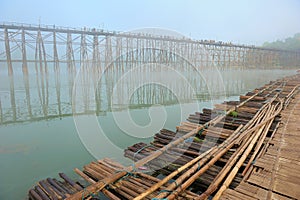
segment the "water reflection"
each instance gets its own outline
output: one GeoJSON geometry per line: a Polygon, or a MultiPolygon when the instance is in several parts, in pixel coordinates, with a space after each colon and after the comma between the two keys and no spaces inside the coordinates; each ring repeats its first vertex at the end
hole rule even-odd
{"type": "Polygon", "coordinates": [[[86,114],[104,115],[112,110],[135,109],[146,107],[156,104],[165,105],[171,105],[199,101],[213,100],[241,94],[249,88],[257,87],[275,78],[294,73],[294,70],[225,70],[221,71],[205,70],[198,71],[192,68],[189,63],[184,63],[184,61],[176,61],[178,66],[175,69],[172,65],[163,63],[155,64],[146,62],[142,65],[133,66],[120,68],[120,63],[117,59],[106,71],[101,72],[90,66],[70,67],[70,63],[51,62],[35,63],[15,63],[13,67],[14,74],[7,75],[6,66],[0,69],[1,82],[0,91],[0,123],[4,124],[47,119],[51,118],[69,116],[75,114],[79,115],[86,114]],[[76,76],[75,71],[78,72],[76,76]]]}

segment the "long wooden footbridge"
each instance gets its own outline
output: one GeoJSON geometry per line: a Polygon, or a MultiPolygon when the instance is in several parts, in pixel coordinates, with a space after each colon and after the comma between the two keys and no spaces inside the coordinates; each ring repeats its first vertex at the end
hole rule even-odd
{"type": "MultiPolygon", "coordinates": [[[[209,76],[219,70],[225,71],[232,69],[242,70],[257,69],[298,68],[300,61],[300,52],[265,48],[248,45],[235,44],[227,42],[208,40],[195,40],[179,35],[175,36],[150,34],[151,31],[139,33],[135,32],[125,32],[107,31],[91,28],[83,28],[79,29],[46,25],[38,25],[11,23],[2,23],[0,27],[0,77],[3,83],[0,88],[0,124],[6,124],[40,120],[57,117],[71,116],[75,114],[84,114],[93,112],[98,115],[103,115],[108,111],[113,110],[112,105],[127,104],[121,101],[128,98],[127,94],[132,94],[132,104],[138,105],[167,104],[176,104],[176,98],[169,94],[168,88],[179,97],[181,102],[189,101],[199,94],[204,93],[218,92],[221,85],[225,87],[227,94],[232,95],[240,94],[243,89],[245,77],[241,74],[236,76],[232,74],[222,75],[222,82],[216,81],[219,77],[209,76]],[[185,82],[178,80],[166,83],[164,88],[143,86],[135,93],[131,90],[137,85],[145,84],[145,78],[152,74],[154,78],[163,75],[163,66],[177,72],[185,78],[185,82]],[[123,83],[117,96],[112,99],[113,89],[121,78],[132,71],[136,74],[128,78],[130,82],[123,83]],[[186,90],[186,81],[196,93],[186,90]],[[160,94],[153,98],[150,94],[160,94]]],[[[147,82],[163,82],[160,80],[152,79],[147,82]]],[[[205,98],[210,98],[207,94],[205,98]]]]}
{"type": "Polygon", "coordinates": [[[104,195],[109,199],[207,199],[299,199],[300,195],[298,188],[300,184],[298,174],[300,168],[299,161],[299,128],[298,117],[300,113],[299,106],[300,92],[299,94],[300,75],[298,74],[271,82],[240,97],[240,101],[231,101],[216,105],[214,109],[204,109],[189,116],[186,122],[182,122],[177,128],[176,132],[163,129],[155,135],[151,144],[138,143],[127,148],[124,155],[134,161],[132,166],[126,167],[109,159],[96,160],[84,166],[82,170],[76,168],[75,172],[82,178],[76,181],[72,180],[62,173],[60,174],[61,180],[49,178],[41,181],[29,191],[29,198],[38,200],[45,199],[101,199],[104,195]]]}
{"type": "Polygon", "coordinates": [[[206,67],[217,66],[221,68],[228,68],[232,67],[247,68],[257,67],[272,68],[277,66],[292,67],[299,66],[300,55],[300,51],[292,51],[259,47],[251,45],[234,44],[230,42],[217,41],[213,40],[195,40],[181,35],[159,30],[159,35],[150,29],[131,32],[106,31],[101,29],[91,28],[81,28],[59,27],[52,25],[36,25],[4,22],[0,27],[0,62],[7,62],[9,74],[13,73],[12,63],[17,62],[22,62],[24,73],[29,70],[27,68],[28,63],[37,63],[47,69],[47,62],[54,63],[55,67],[59,67],[59,63],[67,63],[68,69],[72,71],[76,71],[76,63],[80,63],[81,66],[86,65],[97,66],[98,70],[103,70],[114,61],[119,58],[124,62],[113,63],[123,67],[131,63],[140,63],[150,59],[157,62],[171,63],[176,61],[176,55],[180,56],[192,63],[197,67],[206,67]]]}

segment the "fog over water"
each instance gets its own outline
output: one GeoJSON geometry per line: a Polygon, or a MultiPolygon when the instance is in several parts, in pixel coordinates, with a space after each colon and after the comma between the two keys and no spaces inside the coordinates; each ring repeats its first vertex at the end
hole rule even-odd
{"type": "Polygon", "coordinates": [[[201,111],[202,107],[211,108],[214,104],[229,100],[238,100],[238,96],[273,80],[295,73],[295,70],[284,70],[280,69],[272,70],[237,69],[225,70],[199,70],[198,74],[193,71],[180,70],[165,66],[149,65],[132,69],[126,74],[118,75],[108,72],[102,76],[96,78],[93,73],[81,71],[74,77],[74,82],[70,82],[70,75],[63,63],[60,65],[59,75],[49,62],[47,74],[37,73],[34,66],[28,65],[29,74],[24,80],[20,63],[14,63],[14,88],[10,87],[10,78],[7,74],[7,67],[4,63],[0,69],[0,94],[1,110],[0,133],[1,137],[0,148],[1,169],[0,174],[1,179],[0,188],[0,199],[24,199],[28,190],[36,181],[49,177],[56,177],[58,172],[65,172],[72,177],[77,177],[71,170],[76,167],[80,167],[92,160],[107,157],[111,157],[129,166],[131,161],[123,158],[123,149],[137,142],[150,142],[153,135],[162,128],[175,130],[176,125],[185,120],[190,112],[201,111]]]}

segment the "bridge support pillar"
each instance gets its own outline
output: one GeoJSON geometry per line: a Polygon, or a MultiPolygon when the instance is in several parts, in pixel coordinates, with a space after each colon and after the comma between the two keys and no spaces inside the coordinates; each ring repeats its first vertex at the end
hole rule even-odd
{"type": "Polygon", "coordinates": [[[15,98],[14,81],[13,70],[11,56],[10,48],[10,44],[9,41],[10,41],[7,28],[5,28],[4,31],[5,44],[6,54],[8,69],[8,73],[10,81],[10,94],[11,106],[13,113],[13,120],[16,120],[16,105],[15,98]]]}

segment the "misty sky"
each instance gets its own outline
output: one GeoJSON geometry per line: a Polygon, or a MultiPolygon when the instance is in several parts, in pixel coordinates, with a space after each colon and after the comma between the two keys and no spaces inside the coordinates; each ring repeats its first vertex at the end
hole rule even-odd
{"type": "Polygon", "coordinates": [[[266,41],[272,41],[285,38],[291,36],[300,31],[300,0],[251,0],[247,1],[239,0],[185,0],[181,1],[177,0],[122,0],[118,1],[114,0],[108,0],[104,1],[100,0],[51,0],[47,1],[43,0],[0,0],[0,22],[17,22],[39,24],[54,24],[58,26],[102,28],[110,30],[125,31],[141,28],[150,27],[156,27],[174,30],[196,39],[209,39],[259,45],[266,41]]]}

